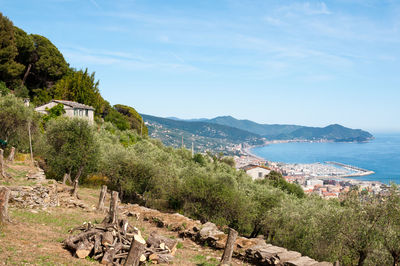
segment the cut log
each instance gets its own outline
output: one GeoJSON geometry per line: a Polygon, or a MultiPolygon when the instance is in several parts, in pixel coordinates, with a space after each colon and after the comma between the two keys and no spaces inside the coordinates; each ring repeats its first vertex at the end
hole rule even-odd
{"type": "Polygon", "coordinates": [[[76,256],[81,259],[87,258],[86,257],[90,254],[93,249],[94,246],[93,243],[89,242],[88,239],[84,239],[83,241],[77,244],[77,248],[75,252],[76,256]]]}
{"type": "Polygon", "coordinates": [[[220,265],[230,265],[231,263],[232,255],[234,250],[234,246],[236,239],[238,235],[238,232],[231,228],[229,228],[228,238],[227,240],[221,261],[220,265]]]}
{"type": "Polygon", "coordinates": [[[3,149],[0,149],[0,177],[5,178],[6,178],[5,169],[4,159],[3,155],[4,157],[4,153],[3,149]]]}
{"type": "Polygon", "coordinates": [[[176,247],[178,243],[178,241],[177,240],[162,236],[158,235],[156,232],[152,232],[148,238],[146,242],[148,245],[153,247],[154,248],[168,249],[171,253],[173,256],[175,253],[177,248],[176,247]]]}
{"type": "Polygon", "coordinates": [[[128,220],[124,219],[120,221],[121,232],[123,236],[126,236],[129,225],[128,220]]]}
{"type": "Polygon", "coordinates": [[[10,195],[10,191],[8,188],[4,187],[0,187],[0,224],[11,221],[10,220],[8,214],[8,203],[10,195]]]}
{"type": "Polygon", "coordinates": [[[99,201],[97,206],[97,210],[103,210],[104,208],[104,202],[106,197],[107,191],[107,186],[103,185],[100,193],[99,201]]]}
{"type": "Polygon", "coordinates": [[[103,221],[103,223],[108,224],[116,224],[118,221],[118,200],[119,200],[118,196],[118,192],[114,191],[112,191],[111,195],[110,206],[108,215],[103,221]]]}
{"type": "Polygon", "coordinates": [[[88,238],[100,232],[96,229],[89,229],[91,230],[75,235],[71,236],[64,240],[64,242],[63,242],[66,247],[72,250],[76,250],[78,245],[77,246],[77,242],[83,241],[83,240],[88,238]]]}
{"type": "Polygon", "coordinates": [[[104,233],[102,237],[102,242],[101,240],[102,245],[107,246],[112,245],[114,241],[114,239],[113,234],[109,231],[108,231],[104,233]]]}
{"type": "Polygon", "coordinates": [[[102,251],[101,248],[101,242],[102,234],[99,233],[94,236],[94,254],[97,254],[102,251]]]}
{"type": "Polygon", "coordinates": [[[15,153],[15,147],[12,147],[8,158],[7,160],[10,162],[13,162],[14,161],[15,153]]]}
{"type": "Polygon", "coordinates": [[[122,246],[122,244],[121,243],[117,243],[114,247],[109,247],[111,248],[107,249],[101,261],[101,264],[112,265],[113,265],[113,261],[116,254],[121,250],[122,246]]]}
{"type": "Polygon", "coordinates": [[[127,257],[124,265],[127,266],[138,266],[140,262],[146,261],[146,257],[143,254],[145,250],[145,248],[146,242],[140,234],[135,234],[133,240],[132,238],[132,243],[127,257]],[[144,260],[143,261],[143,256],[144,258],[144,260]]]}

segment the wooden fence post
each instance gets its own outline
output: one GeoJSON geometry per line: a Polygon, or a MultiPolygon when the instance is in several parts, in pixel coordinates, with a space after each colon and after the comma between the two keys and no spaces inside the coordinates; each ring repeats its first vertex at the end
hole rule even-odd
{"type": "Polygon", "coordinates": [[[15,153],[15,147],[13,147],[12,146],[11,151],[9,155],[8,160],[9,162],[13,162],[14,161],[15,153]]]}
{"type": "Polygon", "coordinates": [[[100,193],[99,200],[97,208],[97,210],[103,210],[104,208],[104,202],[106,197],[107,191],[107,186],[105,185],[103,185],[100,193]]]}
{"type": "Polygon", "coordinates": [[[111,194],[110,205],[109,212],[107,216],[103,221],[103,224],[116,224],[118,221],[118,200],[119,200],[118,196],[118,192],[114,191],[112,191],[111,194]]]}
{"type": "Polygon", "coordinates": [[[10,190],[6,187],[0,187],[0,224],[2,223],[9,222],[8,209],[8,203],[10,195],[10,190]]]}
{"type": "Polygon", "coordinates": [[[220,265],[229,265],[231,264],[231,260],[234,249],[234,245],[237,237],[238,236],[238,232],[231,228],[229,228],[229,231],[227,240],[225,248],[222,256],[220,265]]]}
{"type": "Polygon", "coordinates": [[[6,178],[5,169],[4,160],[3,156],[4,152],[1,148],[0,151],[0,176],[4,178],[6,178]]]}

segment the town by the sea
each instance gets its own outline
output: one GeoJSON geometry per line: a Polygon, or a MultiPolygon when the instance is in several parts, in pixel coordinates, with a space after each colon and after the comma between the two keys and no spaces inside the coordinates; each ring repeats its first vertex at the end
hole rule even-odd
{"type": "Polygon", "coordinates": [[[281,173],[287,182],[299,184],[307,194],[316,194],[326,198],[337,198],[352,189],[366,190],[374,194],[387,194],[388,185],[392,182],[400,185],[400,133],[398,134],[376,134],[374,139],[363,143],[317,142],[283,141],[268,141],[266,146],[256,147],[242,147],[243,156],[235,156],[236,167],[247,172],[251,170],[253,174],[257,174],[262,177],[269,171],[273,170],[281,173]]]}
{"type": "Polygon", "coordinates": [[[400,134],[376,134],[374,139],[368,142],[362,143],[314,142],[301,142],[279,143],[260,147],[256,147],[251,150],[252,153],[269,161],[289,163],[292,164],[306,164],[332,162],[337,162],[372,171],[375,173],[367,176],[351,177],[354,179],[374,181],[378,181],[388,184],[392,181],[400,185],[400,134]]]}

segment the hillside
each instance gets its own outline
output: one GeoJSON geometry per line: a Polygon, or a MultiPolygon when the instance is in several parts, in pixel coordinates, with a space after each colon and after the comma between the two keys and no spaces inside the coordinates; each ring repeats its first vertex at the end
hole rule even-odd
{"type": "Polygon", "coordinates": [[[211,150],[215,152],[224,152],[231,151],[236,144],[245,143],[252,145],[262,144],[264,141],[260,135],[247,131],[233,127],[206,122],[200,122],[196,121],[192,122],[181,120],[164,118],[141,114],[149,130],[149,135],[154,138],[160,139],[165,144],[170,146],[179,147],[182,145],[182,136],[183,138],[184,146],[190,148],[193,141],[196,152],[201,151],[211,150]]]}
{"type": "Polygon", "coordinates": [[[321,128],[319,127],[310,127],[295,125],[265,124],[261,124],[248,120],[239,120],[229,116],[222,116],[211,119],[191,119],[185,120],[174,117],[164,118],[147,115],[142,115],[146,123],[149,128],[150,136],[160,139],[164,144],[176,147],[182,146],[182,136],[185,147],[191,147],[193,141],[197,151],[213,150],[215,152],[224,152],[230,154],[234,154],[234,146],[240,143],[246,143],[250,145],[262,144],[266,140],[294,140],[317,141],[354,142],[360,142],[367,141],[373,138],[371,134],[365,131],[358,129],[352,129],[336,124],[321,128]]]}

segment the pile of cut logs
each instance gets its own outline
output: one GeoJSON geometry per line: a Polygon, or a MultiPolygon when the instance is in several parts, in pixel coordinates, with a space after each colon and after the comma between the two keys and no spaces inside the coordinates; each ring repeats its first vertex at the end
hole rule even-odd
{"type": "Polygon", "coordinates": [[[173,260],[173,256],[176,250],[177,240],[172,239],[159,235],[155,232],[151,233],[146,242],[138,229],[128,224],[127,219],[118,219],[117,213],[118,207],[118,192],[112,192],[110,207],[108,215],[101,224],[84,223],[83,225],[70,230],[71,234],[78,230],[80,233],[71,235],[63,242],[66,248],[73,252],[79,258],[83,258],[90,257],[101,262],[102,264],[111,265],[138,265],[146,261],[151,261],[154,263],[168,263],[173,260]]]}

